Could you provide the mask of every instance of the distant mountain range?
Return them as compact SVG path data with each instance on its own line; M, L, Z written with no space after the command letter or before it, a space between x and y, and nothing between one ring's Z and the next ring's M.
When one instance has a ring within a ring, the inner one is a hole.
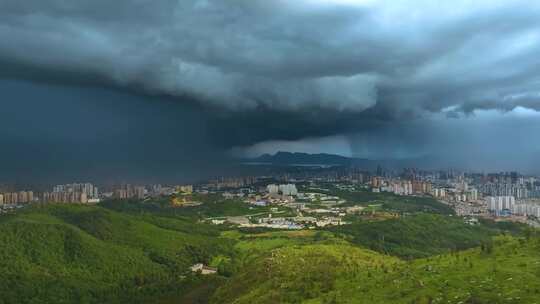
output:
M283 152L279 151L273 155L269 154L264 154L258 157L249 159L246 161L257 163L265 163L279 165L351 165L356 159L338 155L322 153L316 154L303 153L295 152ZM368 160L362 159L357 159L359 160L367 161Z
M477 172L493 170L505 171L516 170L528 174L539 174L540 172L537 165L540 161L537 156L532 156L524 159L520 167L512 168L485 168L486 162L482 162L474 156L470 158L459 157L455 158L438 155L428 155L417 157L394 159L372 159L348 157L332 154L322 153L316 154L293 152L285 152L281 151L274 154L264 154L258 157L239 160L242 164L259 165L284 166L350 166L371 171L376 170L379 165L386 170L401 170L404 168L417 168L427 170L440 170L451 169L479 171Z
M375 170L380 165L387 169L400 169L408 167L420 167L425 169L432 168L436 168L439 162L435 159L431 157L427 157L403 159L391 159L373 160L362 158L347 157L333 154L322 153L316 154L293 152L283 152L281 151L274 154L264 154L258 157L245 159L240 160L245 164L264 164L280 166L292 166L296 165L303 166L353 166L369 170Z
M365 169L372 170L376 169L378 165L384 166L389 169L390 168L398 167L405 164L400 161L388 160L382 160L382 161L348 157L333 154L321 153L316 154L293 152L284 152L280 151L272 155L270 154L264 154L256 158L244 159L242 163L259 164L266 164L280 166L353 166Z

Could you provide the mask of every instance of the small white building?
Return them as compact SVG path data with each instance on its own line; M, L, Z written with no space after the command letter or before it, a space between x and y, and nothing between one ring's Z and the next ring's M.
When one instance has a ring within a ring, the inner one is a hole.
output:
M199 272L204 275L213 274L217 273L217 269L212 267L207 266L201 263L197 263L191 267L191 271L194 272Z

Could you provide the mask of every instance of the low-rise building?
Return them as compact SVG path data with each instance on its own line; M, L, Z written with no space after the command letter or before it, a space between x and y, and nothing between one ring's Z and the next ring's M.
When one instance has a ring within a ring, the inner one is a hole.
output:
M200 273L204 275L214 274L217 273L217 268L210 267L205 265L201 263L198 263L190 267L192 272Z

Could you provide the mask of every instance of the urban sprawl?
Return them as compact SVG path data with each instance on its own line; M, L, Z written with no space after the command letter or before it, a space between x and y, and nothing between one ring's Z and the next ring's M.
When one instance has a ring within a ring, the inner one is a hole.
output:
M121 200L132 199L143 200L160 197L171 197L171 205L181 208L200 205L198 198L208 195L219 195L225 204L229 200L238 200L255 207L268 207L268 212L238 216L209 218L205 219L215 224L234 224L243 227L262 227L282 229L298 229L347 224L346 216L352 213L373 212L373 206L350 204L339 193L356 192L388 194L403 197L430 197L451 207L458 216L463 216L473 225L478 218L488 218L524 222L538 227L540 216L540 178L535 176L527 176L514 172L490 173L469 173L450 170L442 171L426 171L415 169L405 169L401 172L387 171L380 167L373 173L354 168L339 168L316 169L310 168L290 173L283 173L264 176L234 177L222 177L191 185L135 185L127 184L97 187L90 183L76 183L54 186L48 191L40 192L27 189L16 191L0 191L0 210L4 213L8 213L32 203L67 203L94 204L106 200Z

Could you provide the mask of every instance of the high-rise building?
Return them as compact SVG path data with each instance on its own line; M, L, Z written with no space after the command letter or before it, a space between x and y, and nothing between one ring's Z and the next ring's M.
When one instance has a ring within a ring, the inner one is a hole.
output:
M18 202L21 203L28 203L28 196L26 191L20 191L18 194Z
M473 188L471 189L470 189L467 195L470 198L468 199L474 201L478 200L478 190L474 188Z
M11 200L11 202L9 203L13 204L17 204L19 202L18 198L18 194L15 192L14 192L10 194Z
M378 176L375 176L371 178L371 187L374 188L379 188L381 187L383 182L382 183L382 178Z
M90 183L72 183L74 184L57 185L53 187L53 193L82 193L84 192L87 196L89 198L98 198L98 192L97 187L94 187L94 185Z
M430 194L432 189L432 186L430 182L417 180L414 180L411 182L412 186L412 192L416 194Z
M128 197L128 195L127 190L123 189L116 189L114 193L114 197L118 199L127 199Z
M144 199L145 195L145 188L142 186L139 186L135 187L135 197L138 199Z
M292 196L296 196L298 193L296 186L293 184L281 184L283 185L279 185L279 190L283 195Z
M446 196L446 192L444 188L434 188L432 192L434 197L440 198L444 198Z
M432 184L429 182L425 182L425 188L424 193L427 194L431 193L432 191Z
M540 218L540 205L527 203L523 203L525 204L515 204L512 209L512 213L514 214L523 215L532 215L538 218Z
M512 196L488 196L490 197L486 197L486 201L488 210L495 212L499 212L505 210L512 210L513 207L515 203L515 198Z
M279 192L279 186L274 184L269 184L271 185L267 185L267 192L270 192L268 193L272 195L274 194L278 194Z

